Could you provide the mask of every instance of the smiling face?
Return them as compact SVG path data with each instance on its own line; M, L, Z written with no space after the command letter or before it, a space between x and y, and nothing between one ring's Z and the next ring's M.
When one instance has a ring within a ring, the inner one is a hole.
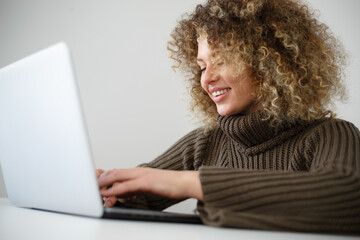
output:
M246 72L238 76L234 76L231 66L228 65L218 64L216 74L214 71L214 66L210 58L211 53L208 45L207 38L200 38L198 44L198 50L197 61L201 71L201 87L205 90L216 105L217 111L220 115L225 116L241 113L246 114L256 111L260 109L260 105L254 103L254 97L255 87L251 84L250 75L246 73Z

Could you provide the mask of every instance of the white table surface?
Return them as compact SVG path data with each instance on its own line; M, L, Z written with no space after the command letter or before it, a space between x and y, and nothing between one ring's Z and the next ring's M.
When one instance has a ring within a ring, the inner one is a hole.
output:
M115 220L100 219L76 216L15 207L5 198L0 198L0 240L6 240L29 239L40 240L44 239L48 240L65 239L84 239L88 240L97 239L104 239L108 240L113 239L142 239L171 240L175 239L188 240L204 239L205 240L215 240L247 239L251 240L264 239L268 240L295 239L303 240L310 239L322 239L326 240L339 239L360 239L360 237L318 234L291 233L235 229L216 228L203 225L196 225L172 223L141 222L137 221Z

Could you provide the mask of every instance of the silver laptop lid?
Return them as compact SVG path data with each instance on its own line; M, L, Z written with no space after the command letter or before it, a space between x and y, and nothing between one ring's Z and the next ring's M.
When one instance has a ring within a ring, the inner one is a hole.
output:
M14 204L18 206L42 209L84 215L100 217L103 213L103 209L95 175L91 152L83 117L69 49L65 43L59 43L10 65L0 70L0 162L9 199Z

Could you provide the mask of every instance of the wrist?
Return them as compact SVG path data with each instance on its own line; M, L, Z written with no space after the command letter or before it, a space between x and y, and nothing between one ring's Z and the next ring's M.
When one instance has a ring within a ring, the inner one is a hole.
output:
M184 171L183 180L184 191L186 192L187 197L192 198L194 198L200 201L204 200L203 199L203 195L199 173L198 171Z

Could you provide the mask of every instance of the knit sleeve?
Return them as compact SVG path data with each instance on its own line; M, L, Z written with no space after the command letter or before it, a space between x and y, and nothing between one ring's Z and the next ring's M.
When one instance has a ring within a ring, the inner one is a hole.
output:
M192 131L183 137L174 144L166 151L151 162L140 165L142 167L147 167L160 169L175 170L194 170L198 168L201 164L201 157L204 153L206 148L207 140L207 135L205 134L203 129L199 128Z
M199 128L192 131L183 137L174 144L166 151L151 162L139 165L141 167L155 168L159 169L174 170L197 170L202 163L201 160L205 150L207 142L207 138L205 133L203 129ZM138 196L135 202L129 203L130 206L138 208L144 208L149 209L162 210L181 201L186 199L177 200L159 197Z
M204 201L198 203L198 209L204 223L214 226L235 227L257 229L295 231L322 232L345 232L360 233L360 132L353 124L343 121L333 120L319 126L303 139L302 143L298 144L298 154L302 157L305 164L309 163L308 171L298 171L295 161L289 171L246 171L232 168L200 167L200 175L204 196Z

